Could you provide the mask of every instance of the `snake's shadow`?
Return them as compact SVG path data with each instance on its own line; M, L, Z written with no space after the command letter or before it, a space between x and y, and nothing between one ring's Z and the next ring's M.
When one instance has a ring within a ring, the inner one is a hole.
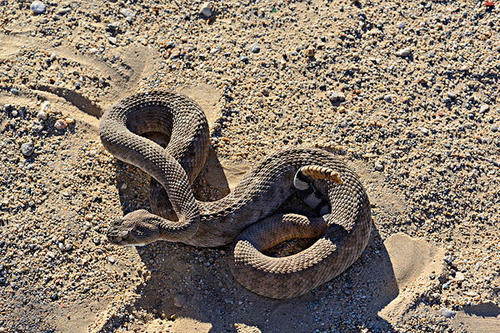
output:
M379 312L398 295L398 288L389 255L377 230L372 228L371 240L359 260L344 273L303 296L288 300L275 300L255 295L238 284L231 274L228 263L230 247L210 248L200 248L165 242L158 242L137 249L139 255L151 274L149 280L138 288L137 294L142 296L126 311L136 314L148 314L143 318L146 323L155 318L167 319L164 330L176 332L191 331L231 332L242 324L257 327L264 332L310 332L317 328L321 330L330 329L343 332L360 331L363 326L377 332L395 331L390 323L378 316ZM125 182L129 186L119 191L124 213L140 208L150 208L147 201L149 184L148 176L118 161L117 166L118 187L122 189ZM229 183L224 173L224 169L212 150L210 156L194 187L199 198L211 193L212 198L222 197L229 192Z
M390 323L378 316L378 312L398 296L398 289L389 257L378 232L374 230L368 247L359 260L342 275L299 298L287 300L275 300L255 295L238 284L228 269L229 252L227 247L216 249L199 249L187 246L159 243L137 250L151 273L150 279L137 290L141 296L129 311L140 313L144 311L154 317L170 319L167 328L172 328L174 332L182 332L190 319L195 319L197 327L203 332L232 332L235 324L259 327L262 332L311 332L315 329L331 328L343 332L360 332L362 327L368 327L374 332L382 332L395 331Z

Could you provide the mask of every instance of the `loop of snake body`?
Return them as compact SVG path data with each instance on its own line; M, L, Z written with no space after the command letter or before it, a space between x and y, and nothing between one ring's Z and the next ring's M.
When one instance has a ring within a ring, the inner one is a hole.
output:
M202 110L195 102L186 96L164 91L150 91L125 98L107 110L100 121L100 135L103 146L116 158L140 168L161 184L168 194L168 200L178 219L169 219L142 209L130 213L113 222L108 232L108 238L112 243L122 245L142 245L159 240L163 240L204 247L215 247L233 243L230 267L235 279L248 289L263 296L274 298L289 298L301 295L340 274L358 259L368 242L371 226L371 217L369 200L357 176L337 157L326 151L314 148L291 148L274 153L258 163L226 197L213 202L202 202L195 199L191 186L206 161L210 141L208 123ZM317 238L311 246L294 255L283 257L269 257L262 252L291 238ZM298 193L305 203L321 212L317 218L294 214L276 214L277 208L294 193ZM165 148L145 137L153 133L160 133L170 139ZM324 198L315 187L314 182L323 183ZM163 204L157 202L151 207Z

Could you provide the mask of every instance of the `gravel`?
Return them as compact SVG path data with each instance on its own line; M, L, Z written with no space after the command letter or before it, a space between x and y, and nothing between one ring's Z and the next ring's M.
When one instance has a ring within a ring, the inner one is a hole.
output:
M441 309L458 312L465 307L498 300L499 249L498 210L500 138L497 37L500 25L496 7L489 9L480 2L403 2L381 1L342 4L328 1L256 2L216 1L217 20L197 19L204 2L100 1L67 5L51 1L39 16L27 3L9 0L2 3L3 28L13 33L1 37L0 78L0 151L1 179L0 214L1 300L0 326L9 331L44 331L56 328L44 319L74 307L89 307L88 299L104 307L91 310L100 317L109 308L117 309L102 331L141 330L148 321L159 320L172 324L171 314L224 322L216 330L232 329L231 325L257 306L264 317L295 325L290 331L454 331ZM308 318L292 318L278 311L286 302L265 301L237 286L227 269L227 257L218 249L198 249L178 244L158 244L140 250L113 247L106 241L105 232L111 220L135 208L148 208L147 176L115 161L101 146L95 128L84 123L90 117L62 97L32 88L36 85L70 89L103 108L128 91L187 87L212 87L206 95L216 99L202 106L218 114L211 137L217 157L226 164L259 161L272 150L284 146L315 145L338 148L342 158L355 167L374 205L372 211L381 240L398 231L433 243L447 250L446 273L434 277L436 288L413 298L410 312L388 324L368 312L367 302L357 291L366 289L355 280L360 267L369 266L382 242L373 240L363 258L349 271L293 304L296 309L307 304ZM24 159L23 144L36 142L36 153ZM121 306L108 303L121 295L135 295ZM181 293L186 305L174 311L173 298ZM75 123L67 121L68 113L79 115ZM273 327L262 321L263 331L273 331ZM328 92L339 93L333 103ZM200 311L195 304L210 304ZM116 28L107 32L109 23Z

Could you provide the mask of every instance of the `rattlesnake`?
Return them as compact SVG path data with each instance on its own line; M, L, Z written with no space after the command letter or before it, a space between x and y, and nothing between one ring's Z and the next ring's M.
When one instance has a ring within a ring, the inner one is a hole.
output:
M105 148L117 158L141 169L159 182L166 191L177 220L170 220L142 209L130 213L114 221L108 232L108 238L113 244L128 245L141 245L160 240L164 240L202 247L215 247L233 243L230 264L232 273L241 284L255 293L272 298L288 298L300 295L340 274L356 260L367 245L371 227L371 216L368 198L357 176L339 159L331 153L317 148L289 148L270 155L249 172L230 194L215 202L202 202L195 199L191 186L205 162L209 145L208 123L202 110L193 100L178 94L162 91L152 91L134 95L123 99L105 112L100 122L100 137ZM311 246L294 255L276 258L265 255L261 252L291 238L318 238ZM286 199L298 192L300 198L321 213L315 218L294 214L273 214ZM170 140L165 148L144 136L160 132ZM158 201L153 207L161 205Z

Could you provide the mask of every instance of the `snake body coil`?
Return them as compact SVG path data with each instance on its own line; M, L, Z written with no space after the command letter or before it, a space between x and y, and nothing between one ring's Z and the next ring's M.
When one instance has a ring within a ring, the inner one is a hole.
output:
M274 298L288 298L300 295L340 274L356 260L367 245L371 226L371 216L368 198L357 176L341 161L332 154L320 149L306 148L287 149L268 156L246 175L233 191L222 199L212 202L200 202L195 199L191 185L205 163L209 145L208 125L204 113L196 103L187 97L170 92L152 91L131 96L122 100L105 112L100 123L100 136L104 147L117 158L141 169L158 181L166 191L172 208L177 216L176 221L142 210L134 211L115 221L108 230L108 239L117 245L141 245L160 240L179 242L195 246L212 247L233 243L233 254L230 264L234 277L245 287L261 295ZM294 255L278 258L266 256L261 252L291 238L317 238L313 245ZM276 209L294 193L298 193L305 203L321 212L321 216L312 218L294 214L276 214ZM160 133L169 140L166 149L144 136ZM315 182L322 182L323 194L316 190Z

